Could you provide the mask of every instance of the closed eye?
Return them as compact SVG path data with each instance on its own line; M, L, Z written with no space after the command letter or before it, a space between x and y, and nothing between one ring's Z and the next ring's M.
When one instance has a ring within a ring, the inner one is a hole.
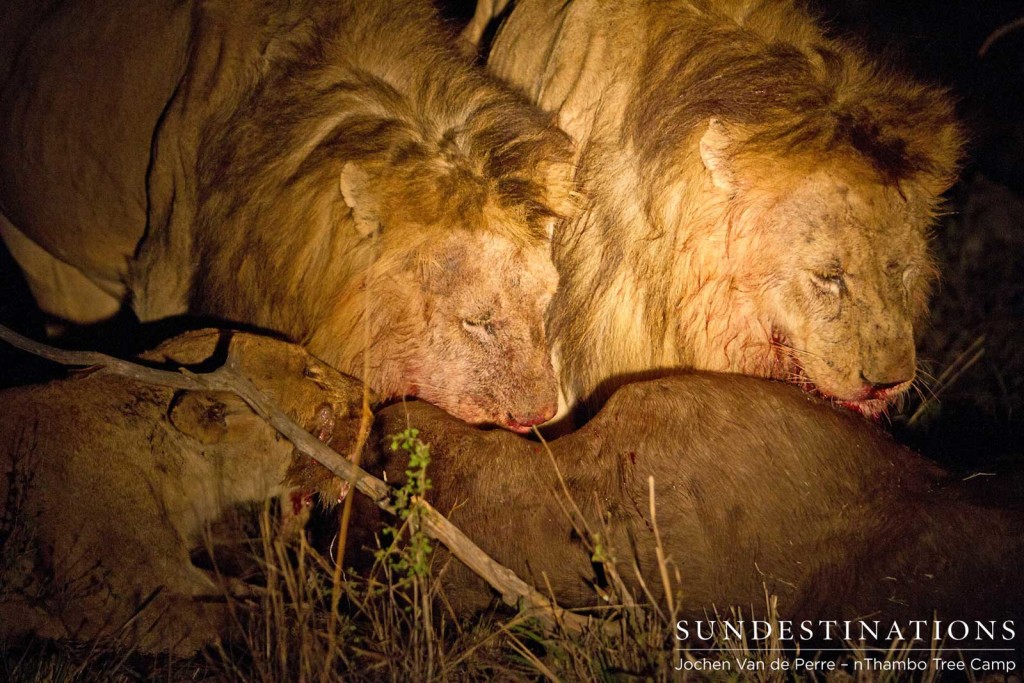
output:
M487 313L469 318L465 318L461 320L462 327L469 332L476 335L484 335L493 336L495 332L495 327L493 321L493 315L491 311Z
M826 272L811 272L811 281L818 290L824 294L829 294L833 296L839 296L845 289L845 281L842 272L836 271L830 271Z

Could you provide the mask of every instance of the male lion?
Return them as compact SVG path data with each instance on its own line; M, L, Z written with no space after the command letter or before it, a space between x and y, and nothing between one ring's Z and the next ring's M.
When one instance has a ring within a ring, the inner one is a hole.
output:
M31 633L53 638L112 639L148 650L168 650L187 655L220 635L229 622L224 592L244 587L227 585L190 563L190 550L202 545L203 531L233 504L270 499L295 489L285 482L290 471L320 479L336 500L340 491L338 479L312 476L308 461L233 394L177 390L96 371L53 383L0 391L0 500L5 502L0 527L4 563L0 565L0 639ZM313 359L302 348L266 337L206 330L171 339L144 358L168 366L218 365L230 356L235 368L275 401L285 412L345 454L355 441L362 413L362 384Z
M873 63L860 50L823 34L811 17L788 0L621 0L521 0L500 29L488 62L495 73L520 86L545 110L552 111L577 143L579 183L589 202L584 213L561 228L554 252L561 280L548 322L569 401L598 400L624 378L668 367L691 367L786 379L867 415L878 414L910 387L915 375L914 325L923 315L933 271L927 248L927 232L941 193L951 184L962 142L948 97ZM478 33L479 16L467 36Z
M364 379L384 397L418 395L473 423L496 423L521 432L555 414L556 383L544 332L544 312L558 280L549 255L552 223L570 212L570 141L546 116L468 64L449 41L427 0L362 0L236 3L217 1L129 3L69 1L38 19L24 20L20 47L1 100L0 124L16 133L0 141L0 198L5 216L0 232L21 264L40 305L52 315L87 323L113 314L127 297L143 321L189 312L282 332L337 368Z

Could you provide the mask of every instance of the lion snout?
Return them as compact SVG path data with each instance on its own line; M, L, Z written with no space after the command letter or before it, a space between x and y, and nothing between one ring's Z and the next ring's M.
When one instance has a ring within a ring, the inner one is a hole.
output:
M531 432L533 427L546 423L554 417L557 411L557 401L548 404L533 412L518 413L508 412L501 426L518 433L527 433Z
M533 426L542 424L553 418L557 411L557 396L537 400L535 396L524 396L519 401L495 403L493 399L482 400L476 404L476 410L462 410L463 415L471 416L462 418L473 424L493 424L517 433L529 433Z
M464 392L457 403L447 404L442 400L431 401L449 413L470 424L481 425L495 425L519 433L529 433L533 426L545 423L557 413L557 386L552 375L549 380L522 381L503 387L504 391L497 391L473 392ZM426 400L430 401L431 397L423 395Z
M859 377L869 398L886 398L900 393L910 385L916 375L916 353L911 334L897 338L881 339L869 344L862 362Z
M535 426L545 423L554 417L558 408L558 387L551 364L547 361L530 380L508 387L508 392L501 405L496 406L499 417L496 423L514 432L527 433Z

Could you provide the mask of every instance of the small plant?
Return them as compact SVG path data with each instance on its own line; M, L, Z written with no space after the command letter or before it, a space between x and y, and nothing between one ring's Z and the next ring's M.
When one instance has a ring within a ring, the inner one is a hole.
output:
M409 428L391 437L391 451L403 450L409 454L409 460L406 470L406 482L394 492L395 512L409 530L408 542L401 552L391 552L394 542L378 553L378 560L386 556L392 569L406 578L423 578L429 570L429 557L432 550L429 537L420 529L420 508L417 503L432 488L426 472L430 459L430 447L418 438L419 432L416 428ZM395 542L401 535L401 529L386 527L383 535Z

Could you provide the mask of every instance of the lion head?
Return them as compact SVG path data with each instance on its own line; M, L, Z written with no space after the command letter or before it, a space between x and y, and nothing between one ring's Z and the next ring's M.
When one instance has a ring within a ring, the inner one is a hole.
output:
M787 0L705 3L624 1L610 5L586 1L523 0L515 7L496 40L489 62L495 72L528 91L576 141L585 214L560 229L554 252L561 281L551 311L551 329L567 399L595 408L621 383L680 367L749 374L786 380L866 414L877 415L910 387L917 373L913 331L924 313L933 272L927 249L928 228L956 171L963 141L949 94L877 64L857 47L826 35L806 12Z
M421 255L414 277L419 296L413 304L423 327L423 344L408 361L406 380L414 383L403 393L420 397L472 423L493 423L522 433L554 416L557 405L557 387L543 326L545 311L557 285L557 275L545 244L520 245L500 235L473 234L467 231L453 234Z
M341 173L342 192L368 253L362 285L354 290L363 297L343 297L309 344L334 359L326 332L352 328L345 322L356 311L365 311L364 328L355 325L357 336L364 332L369 345L342 344L351 351L339 361L339 367L364 378L384 397L414 396L424 399L473 424L494 424L523 433L553 417L557 407L557 386L544 327L545 313L559 281L550 253L551 232L564 207L551 194L553 187L568 187L568 163L541 163L532 169L532 178L504 184L503 190L471 168L462 156L428 155L384 164L349 162Z
M941 194L950 184L961 140L947 101L940 92L876 75L859 101L833 83L827 91L815 79L791 84L802 87L790 102L780 98L768 106L747 108L727 119L710 118L696 146L702 164L704 189L723 245L721 272L732 284L723 295L733 313L744 311L749 319L726 317L728 328L745 327L744 349L735 370L787 380L868 416L878 415L910 388L916 376L915 327L927 312L927 298L936 275L928 251L928 234ZM824 81L838 80L841 69L826 60L821 70ZM767 74L761 64L755 74L785 84L779 72ZM845 68L855 73L856 54L846 56ZM897 105L902 101L910 120L901 121ZM816 93L820 109L807 105Z
M722 229L732 233L724 237L720 276L740 286L725 295L734 311L749 311L749 319L735 318L729 327L745 331L743 349L729 359L738 365L730 369L784 379L867 415L877 415L910 387L916 375L915 326L925 314L928 295L935 274L926 243L932 207L912 186L901 190L879 181L869 170L857 173L852 159L843 164L812 164L793 169L781 163L771 174L755 173L748 183L733 179Z

